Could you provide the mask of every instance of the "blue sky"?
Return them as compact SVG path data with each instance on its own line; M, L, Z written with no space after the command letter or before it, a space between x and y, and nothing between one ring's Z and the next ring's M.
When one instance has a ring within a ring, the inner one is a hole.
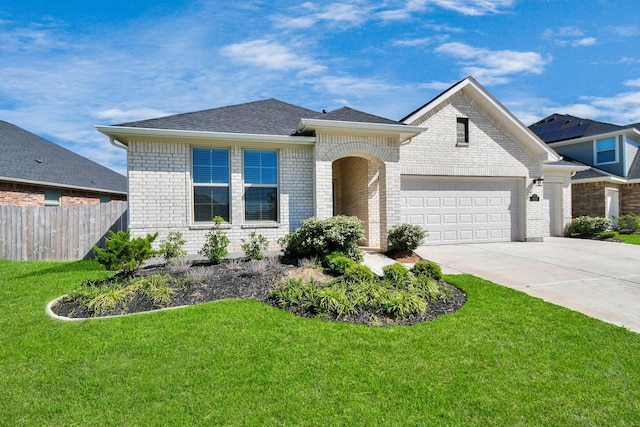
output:
M126 152L111 146L106 138L93 127L271 98L318 110L347 106L398 120L461 79L471 74L526 125L557 112L621 124L640 122L640 15L636 0L412 0L274 1L140 0L134 1L2 0L0 7L0 119L11 122L115 170L126 174Z

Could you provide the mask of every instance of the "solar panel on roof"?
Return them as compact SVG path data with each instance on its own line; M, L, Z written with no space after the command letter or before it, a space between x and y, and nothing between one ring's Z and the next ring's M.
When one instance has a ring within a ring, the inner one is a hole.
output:
M584 124L577 126L567 129L566 130L563 139L568 139L575 138L583 136L589 126L588 124Z

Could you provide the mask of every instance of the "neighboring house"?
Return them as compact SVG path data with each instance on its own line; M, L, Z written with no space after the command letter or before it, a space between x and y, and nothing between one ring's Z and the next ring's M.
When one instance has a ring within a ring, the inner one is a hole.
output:
M554 114L530 126L531 130L557 152L567 159L572 159L592 167L578 173L572 178L573 216L585 215L610 218L622 214L635 213L640 215L640 124L622 126L566 115Z
M133 236L159 231L161 239L171 231L183 232L189 253L201 248L214 216L223 216L233 251L240 249L241 240L254 231L267 237L272 246L287 233L296 229L304 219L314 216L324 219L339 214L356 215L363 221L366 235L364 245L385 249L388 229L402 222L416 223L428 229L428 244L511 241L541 241L545 235L562 233L570 219L570 175L576 170L543 143L472 78L464 79L399 122L346 108L321 113L271 99L232 106L110 126L95 127L128 152L130 226ZM549 205L543 198L543 185L557 186L557 201L552 207L558 223L550 228Z
M0 149L3 153L0 157L0 205L35 206L63 206L96 203L127 199L127 178L109 169L10 123L0 121Z

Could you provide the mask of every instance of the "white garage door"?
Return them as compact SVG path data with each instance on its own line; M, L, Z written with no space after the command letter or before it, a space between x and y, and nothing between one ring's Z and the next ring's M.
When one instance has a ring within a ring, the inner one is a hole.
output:
M429 232L424 244L444 244L509 241L518 239L518 184L516 180L465 179L411 177L403 176L401 183L401 222L421 225Z

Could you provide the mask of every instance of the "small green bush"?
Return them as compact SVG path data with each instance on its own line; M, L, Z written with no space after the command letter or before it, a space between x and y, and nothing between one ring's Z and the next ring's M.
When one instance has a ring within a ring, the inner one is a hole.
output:
M610 219L599 217L582 216L572 220L568 228L569 237L591 237L612 229L612 223Z
M167 239L161 243L159 248L158 253L162 255L166 262L185 257L188 253L183 249L183 245L187 242L182 238L182 233L173 231L168 234Z
M214 219L214 225L210 231L205 235L206 241L199 253L206 256L211 261L217 264L229 254L228 250L229 240L225 232L220 229L220 226L224 220L221 216L216 216Z
M343 253L339 251L335 251L328 254L325 258L325 264L328 269L336 273L341 274L346 274L347 270L357 264L355 261L349 258Z
M630 234L634 233L640 229L640 216L634 213L629 213L621 216L613 217L617 224L616 229L622 234Z
M416 276L421 277L427 277L432 279L438 281L442 280L443 276L441 267L437 263L429 261L418 261L410 271Z
M120 270L126 273L131 273L140 267L149 258L155 254L151 244L157 238L158 232L152 235L148 234L146 237L130 238L130 230L115 233L111 231L109 236L105 242L106 248L102 248L94 246L93 251L99 263L108 270Z
M400 224L391 228L388 234L388 243L391 250L405 251L410 250L415 250L422 242L427 235L426 231L417 225L407 224Z
M262 260L264 256L263 252L267 250L268 246L268 242L267 238L260 234L258 234L254 231L252 231L249 236L249 240L241 239L242 243L241 247L244 252L246 257L250 259L258 260Z
M331 218L322 220L315 218L311 218L303 221L302 226L293 232L288 233L285 237L279 240L285 259L292 261L300 259L316 257L323 260L330 252L341 251L349 258L357 262L361 262L363 258L362 253L358 246L358 242L364 238L364 231L361 220L357 217L343 216L336 216Z
M397 290L392 292L391 297L388 301L385 302L384 311L389 315L393 317L402 319L414 315L420 315L425 313L427 305L424 300L419 296L414 293L402 290Z
M374 274L370 268L364 265L360 264L354 264L347 269L345 273L345 279L352 281L368 281L374 279Z
M393 282L397 285L402 286L409 275L409 270L403 265L399 263L395 263L390 265L383 267L383 276L384 278Z

